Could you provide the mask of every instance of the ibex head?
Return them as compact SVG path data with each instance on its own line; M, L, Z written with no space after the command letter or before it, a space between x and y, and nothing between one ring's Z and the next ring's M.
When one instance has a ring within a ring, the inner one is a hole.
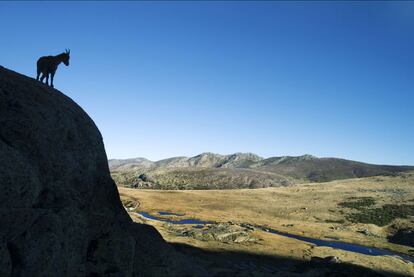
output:
M69 65L70 53L70 49L66 49L64 55L63 63L67 66Z

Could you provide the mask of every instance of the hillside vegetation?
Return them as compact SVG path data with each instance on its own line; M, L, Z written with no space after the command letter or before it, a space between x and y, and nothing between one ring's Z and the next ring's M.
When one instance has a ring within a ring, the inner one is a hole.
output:
M318 158L310 155L306 155L294 157L290 156L263 158L251 153L237 153L229 155L222 155L210 153L205 153L192 157L175 157L154 162L143 158L120 160L109 160L110 173L118 186L138 188L169 189L221 189L244 188L258 188L287 186L295 183L312 182L323 182L343 179L367 177L382 175L387 176L396 174L414 169L412 166L400 166L376 165L336 158Z

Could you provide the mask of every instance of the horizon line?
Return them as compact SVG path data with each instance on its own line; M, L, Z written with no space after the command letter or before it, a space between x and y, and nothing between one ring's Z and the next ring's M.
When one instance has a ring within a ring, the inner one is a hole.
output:
M149 159L145 157L141 156L138 156L126 158L107 158L108 162L110 160L117 160L140 159L145 159L151 162L156 162L169 159L176 158L191 158L204 154L211 154L223 156L228 156L238 154L252 154L257 156L262 159L278 158L289 157L299 157L308 156L313 157L317 159L338 159L351 161L375 165L381 165L385 166L389 165L396 166L406 166L410 167L414 166L414 165L404 164L388 164L376 163L366 162L358 160L354 160L346 158L341 157L329 156L323 156L323 157L310 154L296 155L288 155L274 156L270 156L264 157L259 155L252 152L236 152L228 154L224 154L206 151L192 156L173 156L155 160Z

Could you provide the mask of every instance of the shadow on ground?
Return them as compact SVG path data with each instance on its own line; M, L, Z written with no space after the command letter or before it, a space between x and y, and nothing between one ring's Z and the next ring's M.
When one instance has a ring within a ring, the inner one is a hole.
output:
M379 272L356 265L344 263L334 263L320 260L318 261L302 261L284 257L280 257L261 255L254 255L249 253L225 251L220 252L216 251L208 251L185 244L177 243L170 243L174 248L185 255L189 256L204 266L208 271L208 276L405 276L391 272Z

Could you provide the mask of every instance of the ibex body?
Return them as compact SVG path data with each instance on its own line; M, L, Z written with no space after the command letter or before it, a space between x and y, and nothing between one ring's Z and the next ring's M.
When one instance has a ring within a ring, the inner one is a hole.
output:
M38 59L37 64L37 78L35 79L39 80L39 76L42 83L45 78L46 78L46 83L48 86L49 77L49 73L51 77L51 82L50 87L54 87L53 83L54 77L55 74L59 64L62 62L67 66L69 65L70 54L70 50L66 50L65 52L60 54L56 56L45 56ZM41 78L40 74L42 74Z

